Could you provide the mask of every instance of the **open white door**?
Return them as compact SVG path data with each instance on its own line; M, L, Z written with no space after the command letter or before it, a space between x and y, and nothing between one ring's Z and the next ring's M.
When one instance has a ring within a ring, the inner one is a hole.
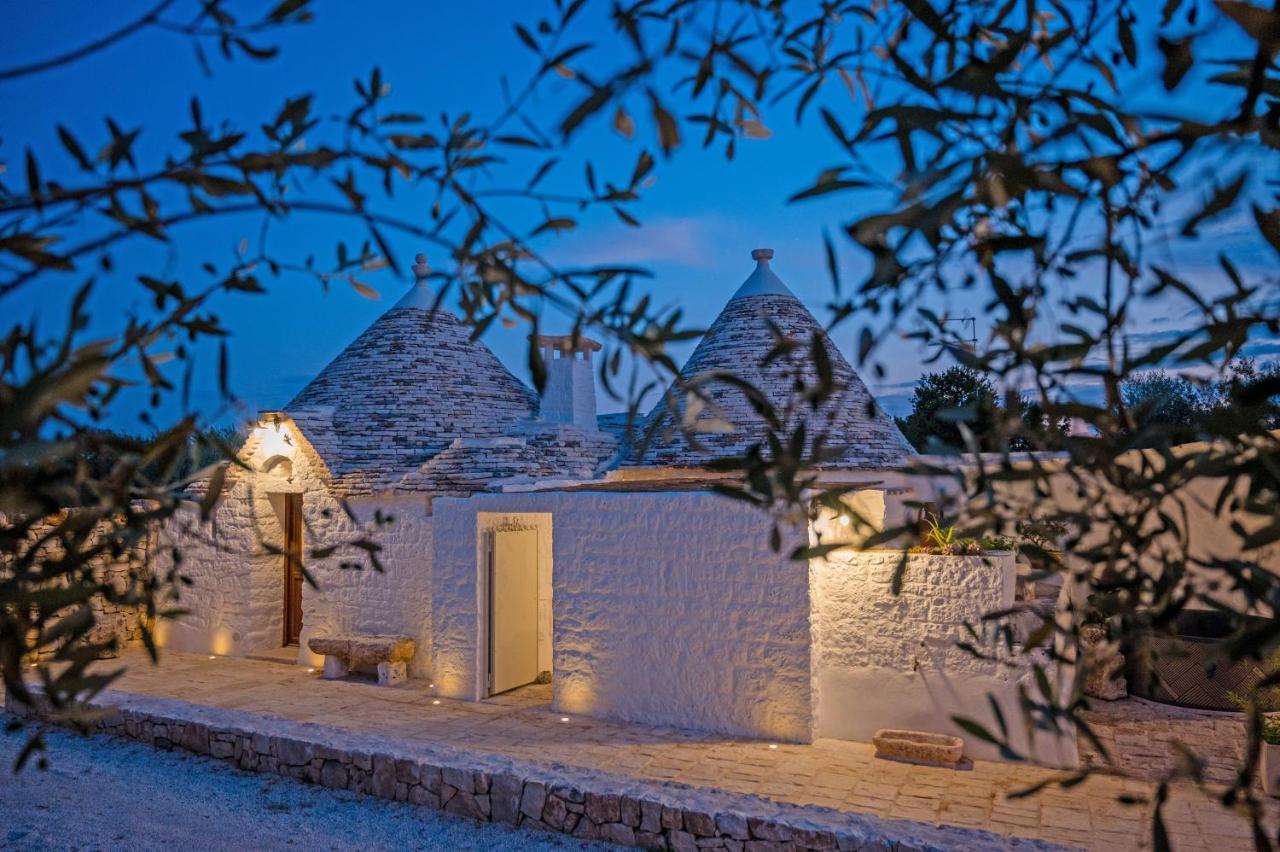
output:
M498 531L493 534L490 565L489 647L490 665L490 694L497 694L535 681L538 676L538 545L536 529Z

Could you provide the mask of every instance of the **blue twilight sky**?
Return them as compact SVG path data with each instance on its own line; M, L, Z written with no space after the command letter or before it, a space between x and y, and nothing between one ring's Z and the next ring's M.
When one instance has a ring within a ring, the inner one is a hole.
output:
M153 162L175 146L173 134L189 125L188 99L199 96L207 120L230 118L241 124L274 114L286 97L315 93L317 116L345 112L353 102L352 80L378 66L392 87L391 108L431 115L469 110L481 118L501 111L500 77L519 80L531 70L529 56L512 32L512 21L536 18L545 0L473 3L328 1L316 4L317 22L265 38L283 49L273 62L225 61L211 50L212 78L203 75L184 37L150 30L67 68L0 85L0 160L9 168L4 180L21 182L23 151L29 146L40 156L45 175L75 180L70 161L57 142L55 127L63 122L93 150L103 140L105 115L127 128L143 126L138 153ZM586 218L581 228L559 239L550 253L564 261L641 263L654 271L647 286L659 303L680 303L695 324L706 325L751 270L750 248L767 245L776 249L775 270L821 319L830 291L820 235L861 213L852 197L790 206L785 198L809 184L819 168L838 162L837 152L815 113L795 129L789 107L770 124L776 133L769 141L742 140L733 163L690 142L658 172L637 213L646 227L629 230L608 214ZM225 298L216 307L233 334L230 381L248 409L280 407L408 286L384 270L367 278L383 295L371 302L342 284L326 293L309 277L267 278L268 295ZM198 282L202 260L229 264L242 237L257 239L258 220L219 220L175 231L171 246L139 241L115 252L116 272L99 276L94 302L97 327L108 331L129 311L146 312L147 295L133 280L138 272ZM10 8L0 40L0 66L19 65L99 37L155 0L43 0ZM1209 289L1223 286L1215 252L1230 247L1249 271L1274 270L1276 257L1264 246L1236 236L1252 226L1235 220L1207 226L1202 249L1166 259L1169 265ZM297 216L271 235L273 250L300 258L313 251L329 258L337 238L360 243L366 235L352 224ZM54 279L0 303L3 325L35 315L54 332L83 274ZM928 354L903 341L891 339L880 352L888 374L874 385L888 408L900 412ZM603 126L589 128L574 145L576 154L591 153L601 175L629 173L641 142L626 143ZM512 369L523 376L523 331L494 327L484 339ZM1180 317L1156 304L1139 312L1137 334L1160 335L1178 327ZM555 80L540 103L557 117L578 90L574 83ZM398 215L425 220L429 196L401 193L389 208ZM213 401L213 360L206 357L196 394L197 407ZM857 281L867 266L851 248L842 255L844 281ZM934 308L978 315L979 336L984 333L981 305L961 298ZM1178 94L1187 112L1213 105L1201 86ZM1152 74L1152 87L1125 92L1131 99L1167 99ZM403 262L424 247L397 236L392 241ZM556 170L565 186L580 186L581 165ZM857 324L846 324L837 341L850 357ZM602 20L583 20L582 35L607 38ZM112 426L137 429L135 411L123 410ZM1269 339L1250 350L1266 360L1280 349ZM1213 175L1190 182L1194 196L1202 195ZM256 4L243 3L244 19L256 17ZM643 144L654 146L642 124Z

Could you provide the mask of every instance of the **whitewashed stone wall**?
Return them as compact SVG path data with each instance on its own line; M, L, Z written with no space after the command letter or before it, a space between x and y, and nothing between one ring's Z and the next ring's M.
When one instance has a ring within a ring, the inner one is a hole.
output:
M364 498L351 500L349 506L361 521L368 523L376 510L393 517L393 522L375 533L375 540L384 547L379 556L385 571L340 569L334 559L310 567L319 588L304 587L301 646L305 650L308 639L317 635L354 632L361 633L407 635L415 640L417 648L409 673L421 677L430 677L431 639L431 575L432 522L426 498Z
M181 573L192 581L177 604L190 612L159 628L161 643L179 650L238 655L279 648L283 641L284 572L281 556L267 552L261 543L282 544L282 493L302 493L304 551L352 539L359 529L329 492L322 463L296 428L286 425L255 428L239 455L256 473L232 469L224 494L209 523L201 523L195 510L186 511L160 531L157 565L161 572L171 565L175 546L181 554ZM357 552L343 548L327 559L305 561L321 589L303 588L304 622L298 662L312 665L317 661L306 649L306 640L320 630L362 630L403 633L424 643L413 670L418 674L427 673L430 635L430 522L425 498L376 502L370 498L351 503L358 520L383 548L384 573L340 569L341 561L361 561ZM394 523L375 530L370 519L378 506L396 518Z
M434 542L435 682L442 695L470 699L481 696L483 600L478 555L477 513L551 512L553 561L554 703L557 711L785 740L809 740L812 714L810 703L808 580L806 567L768 549L768 523L756 510L710 494L545 493L541 494L488 494L436 501Z
M965 737L968 756L998 760L998 750L975 739L950 721L954 713L986 723L994 722L987 695L996 696L1010 721L1020 719L1015 708L1017 685L1027 680L1027 669L978 658L954 645L965 638L964 623L977 625L982 614L1009 606L1014 600L1015 568L1012 553L977 556L908 555L900 594L893 595L890 583L903 555L894 551L838 551L827 558L812 560L813 681L816 735L867 742L878 728L899 728L952 733ZM1049 764L1072 765L1075 759L1073 742L1037 739L1038 758Z

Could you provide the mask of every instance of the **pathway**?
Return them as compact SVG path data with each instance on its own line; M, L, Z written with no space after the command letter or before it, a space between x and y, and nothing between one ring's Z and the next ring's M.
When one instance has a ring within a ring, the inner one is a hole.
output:
M112 692L169 699L321 726L354 735L375 736L411 747L444 748L568 772L587 786L592 778L690 785L689 795L710 791L794 805L832 809L849 815L991 831L1007 837L1110 850L1146 848L1150 827L1148 805L1124 805L1119 797L1149 797L1151 784L1098 775L1071 789L1049 788L1030 798L1011 799L1008 794L1055 775L1050 770L978 760L965 772L877 760L868 744L823 739L809 745L779 744L554 714L549 708L547 688L528 688L488 702L472 703L435 698L427 684L416 680L392 689L352 680L331 682L302 667L269 662L167 652L156 667L139 653L125 655L128 672ZM1175 849L1223 851L1252 848L1246 821L1190 787L1175 789L1164 811Z

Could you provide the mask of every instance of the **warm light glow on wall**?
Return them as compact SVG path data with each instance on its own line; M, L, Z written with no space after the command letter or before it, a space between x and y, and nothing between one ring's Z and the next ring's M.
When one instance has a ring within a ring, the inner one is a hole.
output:
M287 456L292 456L293 445L288 433L288 427L280 423L273 424L261 424L255 428L254 435L259 441L259 452L265 459L280 455Z
M884 528L885 503L884 492L872 488L851 493L845 496L842 502L849 508L839 513L823 505L818 511L818 516L811 521L810 528L812 543L835 544L856 544L874 532Z
M460 698L464 700L472 700L480 696L473 695L471 691L472 687L465 678L461 677L453 666L449 666L449 661L438 659L436 671L430 687L435 694L451 698Z
M590 715L597 700L593 685L588 679L580 677L567 677L561 680L559 676L555 694L554 709L562 712L579 715Z
M153 639L157 647L162 648L166 647L169 643L172 623L166 619L156 619L153 629Z
M231 653L234 647L234 633L228 628L224 626L215 629L212 634L210 651L214 654L221 656L227 655Z

